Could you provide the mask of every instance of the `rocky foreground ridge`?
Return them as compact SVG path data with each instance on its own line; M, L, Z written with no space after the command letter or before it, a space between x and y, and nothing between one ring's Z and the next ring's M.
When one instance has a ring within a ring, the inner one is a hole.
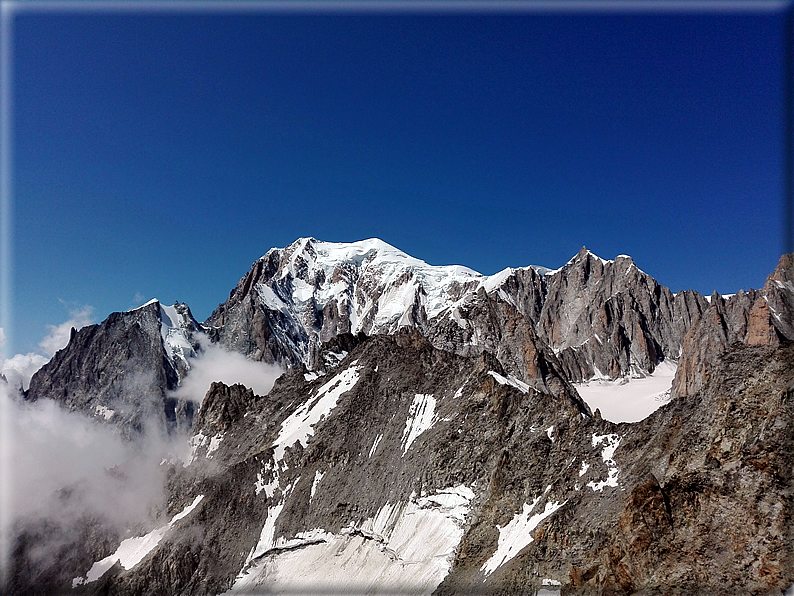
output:
M694 292L670 293L623 256L606 262L584 249L561 269L513 268L488 277L461 267L434 268L376 240L340 245L303 239L260 258L205 324L195 322L186 306L164 307L155 302L75 333L70 343L31 382L28 399L55 399L135 437L129 412L107 417L105 408L124 413L124 381L139 362L151 375L149 408L163 408L164 426L177 434L190 425L190 458L166 462L166 498L150 520L124 532L87 517L76 524L71 542L45 563L34 556L48 538L46 522L20 530L11 593L134 594L309 593L563 594L782 593L794 583L792 503L794 392L794 256L785 255L762 289L707 299ZM609 378L648 374L665 358L679 361L672 400L640 423L614 424L591 412L572 383L598 375ZM171 390L189 373L200 335L256 360L281 363L288 371L264 397L241 385L212 384L196 412L191 401L167 404Z

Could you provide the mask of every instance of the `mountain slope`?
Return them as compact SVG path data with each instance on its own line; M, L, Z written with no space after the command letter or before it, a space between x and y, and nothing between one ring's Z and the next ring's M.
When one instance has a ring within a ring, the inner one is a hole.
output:
M606 262L584 249L558 271L530 267L484 276L462 267L432 267L376 240L339 245L304 239L262 257L203 326L196 323L185 304L168 307L153 302L74 333L68 345L32 378L28 400L50 398L101 423L112 423L145 446L144 419L189 436L190 457L163 459L152 474L166 477L165 496L140 525L110 526L95 516L78 517L49 544L58 520L22 520L14 554L13 594L175 594L356 592L533 594L541 589L569 594L779 593L794 583L792 544L794 336L794 256L786 254L761 290L707 300L695 292L670 293L623 256ZM616 425L589 411L571 383L591 377L642 375L681 355L674 399L640 422ZM194 418L191 404L167 397L191 371L199 333L252 359L279 362L288 369L266 396L240 385L212 384ZM75 502L75 487L67 487L53 499ZM124 479L124 465L106 473ZM51 558L36 555L57 549Z
M792 438L794 347L737 347L719 359L713 381L693 399L673 401L642 423L617 425L583 416L573 402L527 388L505 374L490 355L466 358L437 350L413 331L364 340L331 373L310 382L300 373L284 376L266 398L241 388L214 384L197 417L194 457L186 468L175 466L169 490L172 515L189 510L152 550L126 570L108 561L106 575L76 586L75 594L99 589L120 594L163 592L177 594L252 593L323 593L337 589L354 594L373 590L431 594L527 592L555 582L568 593L709 593L723 590L763 595L783 589L794 581L791 550Z

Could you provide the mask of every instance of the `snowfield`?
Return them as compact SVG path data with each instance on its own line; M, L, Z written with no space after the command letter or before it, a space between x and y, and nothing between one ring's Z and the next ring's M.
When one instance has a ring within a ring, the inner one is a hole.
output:
M643 378L626 378L614 380L594 379L587 382L575 384L577 391L594 413L597 407L603 418L613 422L640 422L670 400L670 391L677 367L674 362L662 361L652 374Z
M231 590L224 594L246 594L264 592L269 594L332 593L394 593L431 594L450 570L456 548L463 536L463 522L475 493L468 487L460 486L446 489L432 495L412 499L405 503L385 504L374 517L349 526L336 535L320 529L311 530L287 540L279 539L276 544L286 549L266 555L242 570Z

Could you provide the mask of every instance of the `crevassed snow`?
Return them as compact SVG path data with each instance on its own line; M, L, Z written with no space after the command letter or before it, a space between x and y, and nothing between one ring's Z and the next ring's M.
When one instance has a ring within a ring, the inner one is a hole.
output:
M651 375L641 378L620 379L613 381L601 379L595 379L585 383L575 384L578 393L593 411L598 407L603 418L613 422L637 422L645 418L669 401L671 388L677 365L670 361L665 360L659 364Z
M468 511L470 502L475 496L472 489L464 485L447 488L430 495L424 496L418 499L417 504L423 508L437 506L445 510L447 517L463 522Z
M432 427L436 420L434 416L436 401L433 395L416 394L414 399L410 407L402 438L402 443L403 455L405 455L413 442L424 432Z
M368 456L370 459L377 449L377 447L379 443L382 439L383 438L383 434L381 433L376 437L370 450Z
M330 414L335 407L340 396L354 387L359 378L359 373L362 367L357 366L358 361L354 361L350 366L319 388L316 395L311 397L282 423L278 437L272 446L275 448L274 457L278 463L282 460L287 447L292 446L296 441L306 448L308 438L314 434L314 426Z
M455 550L463 535L463 521L474 493L469 487L459 486L442 490L436 494L402 503L386 503L375 516L360 523L352 523L338 534L331 534L319 529L301 533L290 539L278 539L275 548L301 545L300 549L272 551L241 572L228 594L266 592L272 594L321 593L394 593L431 594L451 568Z
M123 540L115 552L102 560L95 562L89 570L85 577L80 577L73 579L73 587L95 581L99 578L118 561L123 568L129 570L136 565L155 548L173 525L178 521L184 518L192 512L205 496L199 495L180 512L174 515L169 523L154 530L141 537L134 537Z
M547 502L543 511L534 515L530 515L543 497L536 497L531 505L526 503L523 505L522 512L515 515L512 520L503 527L499 528L499 537L497 551L479 568L488 576L502 565L517 555L528 545L533 541L532 532L542 521L554 513L568 501Z
M616 434L598 435L593 433L592 438L592 447L600 445L603 441L604 445L601 452L602 459L607 466L608 470L608 478L599 482L590 481L587 485L595 491L601 492L606 486L617 487L618 485L617 479L619 474L619 470L614 459L614 454L621 441L621 437Z
M512 386L518 389L524 393L528 393L529 389L529 385L519 380L512 375L508 375L508 377L505 377L493 371L488 371L488 374L492 376L497 382L503 385L507 385Z

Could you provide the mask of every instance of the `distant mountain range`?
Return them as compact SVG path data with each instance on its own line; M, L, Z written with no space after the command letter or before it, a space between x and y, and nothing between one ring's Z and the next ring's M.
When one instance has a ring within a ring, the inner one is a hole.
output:
M162 305L157 300L73 332L70 342L32 377L25 401L50 400L114 429L132 443L147 443L155 431L190 443L190 457L162 462L167 480L160 512L125 533L97 519L76 521L71 544L45 563L33 555L47 543L47 521L18 523L10 593L135 594L312 593L556 594L781 593L794 586L793 497L794 455L794 255L784 255L762 288L725 297L685 291L674 294L623 256L607 262L584 248L559 270L530 266L486 276L461 266L431 266L377 239L344 244L302 238L257 260L205 323L196 322L186 304ZM660 366L675 371L667 401L639 423L607 421L579 395L584 382L622 383L653 375ZM246 387L215 382L192 396L180 391L210 346L282 367L285 372L265 396Z

